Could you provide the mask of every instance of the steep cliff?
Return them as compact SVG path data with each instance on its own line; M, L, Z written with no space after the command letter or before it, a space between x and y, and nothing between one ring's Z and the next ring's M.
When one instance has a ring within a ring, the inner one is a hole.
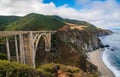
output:
M84 69L82 70L86 70L85 65L87 63L83 63L88 61L86 61L87 56L86 53L98 48L101 47L102 44L97 35L95 32L96 31L89 31L81 30L73 29L75 30L62 31L58 31L55 35L53 41L54 39L54 46L52 46L56 48L52 51L56 50L56 51L61 53L61 57L60 57L61 59L57 61L64 60L60 62L63 62L65 64L69 64L81 67L82 68Z
M38 66L42 64L54 62L52 63L59 63L61 64L74 66L78 67L83 71L89 73L87 72L94 74L98 73L97 67L88 61L87 62L87 57L86 53L89 52L93 51L93 50L101 47L102 45L102 44L99 38L98 37L97 30L82 30L74 29L72 30L58 31L53 35L52 36L52 47L51 52L45 52L44 49L44 40L43 42L41 38L41 42L42 41L39 45L39 47L42 47L38 49L36 55L37 55L36 60L37 67Z
M98 36L109 35L113 33L112 31L99 28L97 28L97 32Z

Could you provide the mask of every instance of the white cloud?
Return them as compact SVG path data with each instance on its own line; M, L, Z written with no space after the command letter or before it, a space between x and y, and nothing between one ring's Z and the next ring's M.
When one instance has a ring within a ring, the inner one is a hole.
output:
M39 7L42 2L42 0L1 0L0 3L0 10L1 8L0 14L3 15L23 15L27 14L31 12L35 12L33 11L37 12L37 10L40 10L36 8L38 7L38 5Z
M1 8L0 14L3 15L26 15L26 14L34 12L37 13L48 15L58 15L62 17L67 18L81 20L87 21L93 24L94 24L99 27L106 28L112 27L115 26L117 27L120 26L120 9L119 11L120 5L116 2L114 1L116 0L107 0L104 2L99 1L83 0L76 0L77 4L77 5L81 5L81 4L85 6L82 9L78 10L75 9L68 6L68 4L66 4L62 6L56 7L56 5L52 2L45 4L44 5L43 0L1 0L0 3L0 10Z

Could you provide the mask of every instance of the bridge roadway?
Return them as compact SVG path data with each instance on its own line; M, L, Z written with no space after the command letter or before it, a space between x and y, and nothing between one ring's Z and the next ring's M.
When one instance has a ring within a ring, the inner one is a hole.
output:
M0 38L8 36L10 36L22 34L26 34L31 32L34 33L46 33L48 32L53 33L51 32L55 33L57 31L54 31L50 30L52 31L46 30L48 31L43 30L45 31L0 31Z

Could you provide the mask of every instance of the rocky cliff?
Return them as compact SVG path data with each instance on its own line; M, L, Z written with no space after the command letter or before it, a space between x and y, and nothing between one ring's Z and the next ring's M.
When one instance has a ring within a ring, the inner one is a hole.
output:
M113 33L113 32L109 30L105 30L100 28L97 28L97 32L98 36L109 35Z
M102 45L103 47L102 43L98 37L98 35L106 35L107 31L109 35L109 31L104 30L104 31L102 30L101 34L97 34L100 33L100 31L99 32L95 29L96 30L85 30L87 29L83 30L74 29L72 30L57 31L53 36L52 34L52 47L51 52L45 52L43 46L44 45L44 41L42 41L39 45L39 47L42 47L38 49L36 55L39 55L36 58L37 66L41 65L42 64L49 63L53 62L51 63L59 63L61 64L74 66L79 67L82 71L93 74L94 75L98 74L98 72L97 67L88 61L87 62L87 57L86 53L89 52L90 52L96 49L101 47ZM42 38L41 40L43 40ZM39 52L40 50L40 54Z

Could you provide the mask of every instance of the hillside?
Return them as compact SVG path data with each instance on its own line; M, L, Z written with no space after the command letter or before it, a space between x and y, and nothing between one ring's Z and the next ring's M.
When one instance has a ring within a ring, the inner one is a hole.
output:
M47 16L44 15L31 13L32 14L29 14L23 17L19 20L9 25L8 26L6 30L24 30L22 31L27 30L29 30L27 31L32 30L55 30L65 25L65 23L53 17Z
M89 23L85 21L76 20L70 19L64 19L58 16L54 15L53 16L53 17L61 21L68 23L79 25L82 25L92 27L96 27L94 25Z
M68 19L64 19L64 21L70 23L74 24L87 26L90 27L95 27L95 26L85 21L74 20Z
M20 18L21 17L15 16L0 16L0 31L4 30L8 24L9 25L11 23L12 23Z
M20 30L24 31L27 30L25 31L34 30L57 30L61 28L66 25L67 25L71 26L70 25L66 23L74 24L78 26L79 26L83 25L88 27L91 28L95 28L95 26L87 22L83 21L74 20L68 19L64 19L58 16L52 15L53 16L47 15L43 15L34 13L30 13L32 14L29 14L25 16L21 17L13 16L0 16L0 30L3 30L1 31L5 30L9 31L16 30Z

